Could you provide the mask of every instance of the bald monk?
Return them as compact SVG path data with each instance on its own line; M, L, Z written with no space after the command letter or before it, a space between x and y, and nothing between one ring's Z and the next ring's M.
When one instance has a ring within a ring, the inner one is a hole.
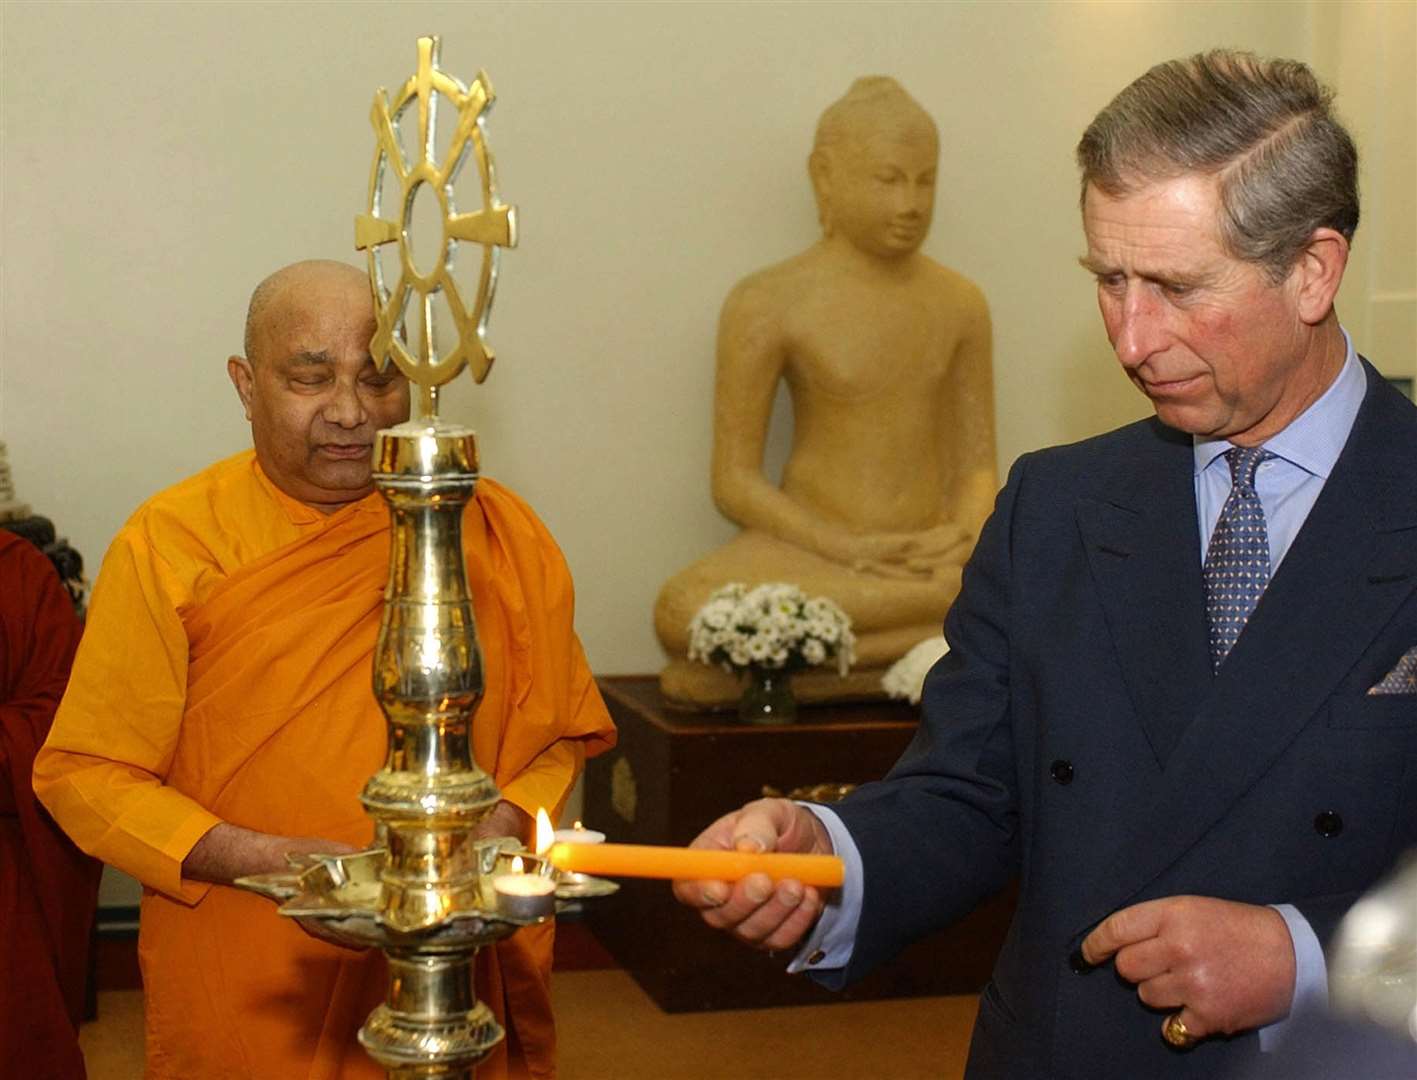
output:
M926 637L935 636L959 587L960 569L993 502L996 484L989 317L984 297L970 281L919 253L933 214L938 138L933 120L893 79L863 78L822 115L809 165L824 236L804 253L751 275L732 290L723 307L718 338L712 481L715 503L743 532L666 583L655 607L655 628L672 661L660 676L665 695L687 703L713 705L736 699L738 687L723 671L687 662L688 624L712 590L728 582L788 581L838 602L853 620L859 676L844 684L833 674L798 678L799 691L806 698L878 694L881 671ZM785 379L795 417L792 447L779 488L764 475L763 455L776 388Z
M48 731L65 685L82 628L72 603L49 559L28 541L0 529L0 1073L30 1080L82 1080L86 1073L77 1035L84 1008L89 943L100 865L76 849L33 798L31 764Z
M339 263L309 262L276 272L252 296L244 355L227 365L251 426L255 452L240 453L153 497L122 528L104 560L72 681L35 770L35 790L78 845L133 875L144 885L139 946L146 992L147 1076L154 1078L383 1078L355 1041L358 1027L386 993L382 954L342 949L309 936L260 897L230 886L237 877L285 869L287 854L363 848L373 833L357 794L384 759L387 727L371 693L371 669L389 557L388 513L370 478L374 433L407 419L409 387L395 369L376 371L368 347L376 323L364 274ZM526 837L536 807L558 813L586 756L613 744L613 730L573 629L572 581L555 542L527 505L505 488L483 478L464 516L466 562L488 682L473 728L474 754L503 792L482 833ZM477 992L506 1028L507 1038L478 1069L478 1080L555 1076L554 1035L549 998L552 926L522 931L479 956Z

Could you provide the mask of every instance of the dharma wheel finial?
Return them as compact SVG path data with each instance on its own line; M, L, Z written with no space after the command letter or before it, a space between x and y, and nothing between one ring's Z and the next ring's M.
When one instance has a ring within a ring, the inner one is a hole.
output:
M480 71L470 87L438 68L440 38L433 36L418 39L419 66L391 102L384 87L376 92L370 116L377 138L370 176L368 212L356 216L355 247L366 251L377 322L370 353L381 371L391 359L420 390L420 415L436 416L438 389L469 366L476 383L485 380L495 356L484 339L496 282L499 249L517 244L516 210L498 199L492 156L487 145L483 121L495 98L488 75ZM414 203L425 185L438 204L442 229L436 260L416 264L410 234ZM461 242L482 246L482 260L473 303L469 309L453 277L454 258ZM482 206L471 213L458 213L453 186L470 153L474 156L480 179ZM437 139L440 98L457 108L456 127L440 160ZM434 299L441 293L457 339L449 350L440 352ZM389 288L377 247L398 244L398 277ZM404 113L416 103L417 140L401 141ZM409 341L409 308L417 302L415 340ZM391 175L398 188L385 193Z

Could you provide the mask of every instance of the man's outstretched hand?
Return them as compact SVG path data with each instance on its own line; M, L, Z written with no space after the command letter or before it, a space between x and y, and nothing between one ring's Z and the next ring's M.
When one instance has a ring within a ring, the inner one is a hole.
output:
M1093 966L1112 960L1119 976L1136 985L1138 997L1148 1006L1178 1014L1188 1033L1197 1039L1261 1027L1286 1016L1293 1000L1296 970L1292 939L1283 917L1272 908L1197 896L1178 896L1149 901L1116 911L1096 927L1081 945L1082 957Z
M761 950L794 948L805 937L822 910L823 902L819 890L790 879L775 883L765 874L752 874L733 884L721 881L676 881L672 887L678 901L698 911L707 924ZM825 829L810 811L786 799L766 799L752 802L712 823L689 846L719 850L772 851L808 854L833 854L833 848Z

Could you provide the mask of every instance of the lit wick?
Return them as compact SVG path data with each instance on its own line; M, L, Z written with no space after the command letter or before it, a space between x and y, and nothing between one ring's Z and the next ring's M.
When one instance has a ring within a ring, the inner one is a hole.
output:
M554 882L545 877L524 873L524 863L519 855L512 859L509 873L497 876L494 881L498 913L507 918L519 921L532 921L553 915L555 908Z

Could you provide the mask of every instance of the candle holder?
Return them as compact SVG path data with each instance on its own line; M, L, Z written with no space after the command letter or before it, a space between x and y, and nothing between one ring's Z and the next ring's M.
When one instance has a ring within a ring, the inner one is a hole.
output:
M597 830L587 829L578 821L569 829L556 829L553 834L553 841L560 843L587 844L597 844L606 842L606 834Z
M376 846L356 854L303 856L287 872L243 878L236 884L281 902L279 911L338 944L380 948L391 969L388 997L359 1031L360 1043L394 1080L471 1080L474 1067L504 1035L498 1022L472 991L476 950L553 916L558 902L614 890L610 882L563 881L551 865L510 838L474 839L474 831L500 800L499 788L472 758L471 726L483 691L483 667L466 573L461 524L479 475L474 432L437 417L437 390L470 365L476 382L485 379L493 359L483 337L495 285L498 247L515 245L515 211L498 200L482 120L495 95L484 73L469 87L438 69L438 38L418 39L419 67L392 102L381 88L370 116L377 136L367 212L356 219L356 247L367 250L377 326L369 351L381 370L392 360L418 389L419 417L377 434L372 475L391 513L390 572L374 662L373 689L389 730L385 766L367 782L360 800L375 823ZM442 208L442 238L436 261L415 263L408 235L415 197L426 184ZM484 250L473 308L465 309L451 273L458 242L480 244ZM453 201L453 180L468 156L476 158L484 201L480 211L460 215ZM439 98L457 108L457 124L443 162L433 161ZM439 353L433 299L438 293L446 300L457 332L452 350ZM513 876L549 883L532 902L505 901ZM377 248L397 242L399 276L388 286ZM402 184L393 218L385 217L385 179L391 174ZM417 112L417 137L399 139L404 112ZM405 317L421 308L416 341L409 342ZM517 855L534 870L518 875L511 865ZM416 150L415 160L404 160L403 144Z
M605 879L578 872L554 867L547 857L545 864L546 870L554 876L558 884L558 895L572 902L567 908L579 912L581 906L577 901L608 895L618 889L618 885ZM584 828L578 820L572 828L555 830L552 839L553 843L594 845L604 843L607 838L603 832Z
M550 877L537 874L513 873L504 875L495 880L496 908L499 914L512 919L531 921L553 916L556 910L556 885Z

